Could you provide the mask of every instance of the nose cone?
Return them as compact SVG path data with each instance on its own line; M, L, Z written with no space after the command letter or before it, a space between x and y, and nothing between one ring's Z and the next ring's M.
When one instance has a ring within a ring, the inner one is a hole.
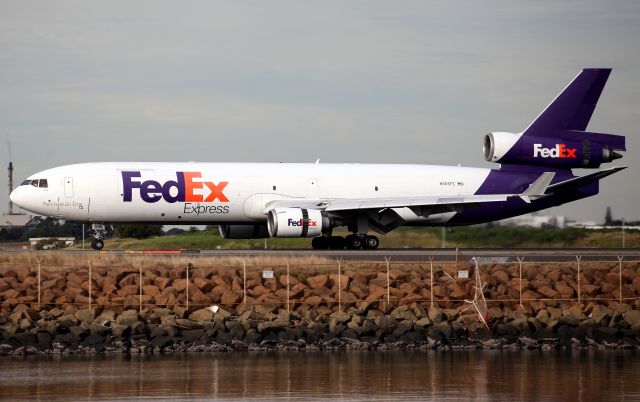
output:
M20 207L22 207L21 202L21 198L19 193L21 192L19 188L17 188L13 190L10 195L10 201L14 204Z

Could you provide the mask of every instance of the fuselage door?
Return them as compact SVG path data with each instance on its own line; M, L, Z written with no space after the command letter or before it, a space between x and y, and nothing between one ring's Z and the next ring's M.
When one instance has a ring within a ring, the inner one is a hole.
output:
M65 197L70 198L74 197L73 178L71 177L65 177L64 180L64 193Z

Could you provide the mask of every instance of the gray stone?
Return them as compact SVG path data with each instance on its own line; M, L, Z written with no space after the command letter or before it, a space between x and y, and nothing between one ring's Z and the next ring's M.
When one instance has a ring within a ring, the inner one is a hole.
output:
M412 310L407 305L403 305L396 308L390 313L390 317L396 320L406 320L415 321L416 317Z
M130 326L139 321L139 316L137 311L135 310L126 310L118 316L115 321L117 324L126 326Z
M427 317L423 317L415 322L415 327L418 328L424 328L429 326L433 324L432 323L431 320Z
M61 316L57 318L58 325L62 328L69 328L77 325L78 321L73 315L69 314L63 316Z
M92 323L95 319L95 310L93 309L82 309L77 311L74 315L76 319L82 322Z
M94 323L90 325L89 329L91 334L97 334L95 335L105 336L111 332L109 331L111 331L109 327Z
M630 310L624 313L623 312L623 317L626 323L632 328L635 324L640 323L640 311L638 310Z
M177 327L185 329L193 329L200 328L200 325L196 322L189 319L179 318L178 318L174 320Z
M345 323L351 319L351 315L347 313L341 312L337 312L332 314L329 316L329 331L334 333L337 326Z
M111 310L105 310L96 318L102 322L109 322L115 320L115 316L116 316L115 312Z
M122 337L129 328L128 326L115 323L112 323L110 329L111 327L111 332L112 336L117 337Z
M434 306L430 306L428 310L428 317L432 322L437 323L441 322L444 318L444 314L442 312L438 307Z
M400 322L399 322L393 332L393 335L397 337L401 336L410 331L413 330L413 321L411 320L404 320Z
M208 321L212 321L214 316L212 312L210 310L206 309L200 309L191 313L188 318L191 320L198 322Z

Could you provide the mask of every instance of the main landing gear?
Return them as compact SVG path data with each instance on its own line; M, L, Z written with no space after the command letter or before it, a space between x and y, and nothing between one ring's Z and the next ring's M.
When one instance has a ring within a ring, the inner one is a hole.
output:
M90 235L94 237L91 242L91 247L95 250L102 250L105 244L103 239L106 232L106 227L102 224L91 224Z
M357 234L353 234L345 237L337 236L323 236L312 238L312 247L315 249L345 249L343 248L352 249L376 249L379 245L379 239L375 236Z

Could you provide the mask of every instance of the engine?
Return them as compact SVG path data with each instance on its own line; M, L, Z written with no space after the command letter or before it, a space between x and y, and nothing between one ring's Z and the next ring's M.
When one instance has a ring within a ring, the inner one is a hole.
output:
M268 228L269 234L273 237L285 237L289 238L304 237L316 237L321 235L323 230L329 226L328 221L319 210L295 208L277 208L269 211L268 216Z
M491 133L486 135L483 142L483 151L486 160L505 164L519 164L571 169L572 168L598 168L602 163L606 163L622 157L616 150L625 150L625 137L611 134L603 134L568 130L561 132L558 136L542 137L502 132Z
M229 239L248 239L267 238L269 237L269 233L267 225L262 225L256 224L254 225L219 225L219 231L222 238Z

